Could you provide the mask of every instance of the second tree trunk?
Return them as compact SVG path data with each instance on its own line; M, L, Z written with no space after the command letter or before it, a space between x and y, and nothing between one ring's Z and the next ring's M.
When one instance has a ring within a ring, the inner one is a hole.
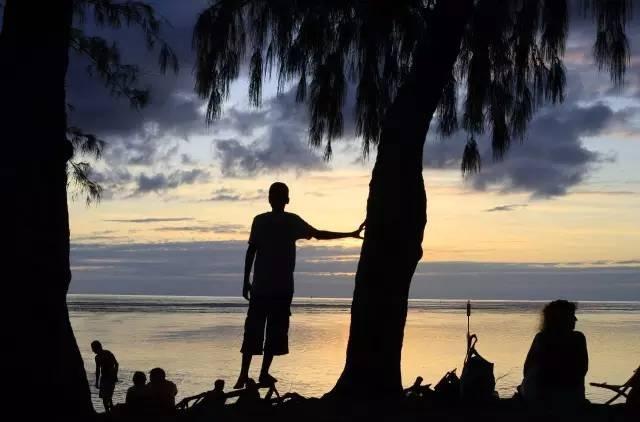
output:
M417 265L422 256L422 243L426 220L426 197L422 175L423 148L430 122L439 102L444 87L451 77L466 24L473 7L473 0L466 0L459 2L438 2L426 35L416 48L412 68L386 115L371 181L367 206L367 227L357 270L351 313L351 323L344 370L330 396L371 400L381 397L399 397L402 391L401 368L401 354L406 319L410 284Z

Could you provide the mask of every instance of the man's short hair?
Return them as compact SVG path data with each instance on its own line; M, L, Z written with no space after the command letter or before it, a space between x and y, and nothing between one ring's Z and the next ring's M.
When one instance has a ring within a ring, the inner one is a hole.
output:
M146 375L143 373L145 372L137 371L133 374L133 378L132 378L134 385L144 385L146 382Z
M161 381L165 380L166 376L166 375L165 371L161 368L155 368L150 371L149 376L151 382L160 381Z
M91 344L91 348L93 351L98 350L102 350L102 346L100 342L98 340L94 340Z
M278 207L288 204L289 200L289 190L286 184L279 182L275 182L270 186L269 191L269 203L273 206Z
M289 195L289 190L286 184L281 182L275 182L270 186L269 191L269 198L287 199Z

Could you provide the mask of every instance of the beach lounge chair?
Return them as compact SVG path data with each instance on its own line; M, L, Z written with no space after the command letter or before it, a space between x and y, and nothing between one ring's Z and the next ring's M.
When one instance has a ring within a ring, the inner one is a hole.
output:
M628 381L621 385L612 385L605 383L590 383L590 385L595 387L607 389L612 391L616 393L613 397L604 403L607 405L611 404L615 401L621 397L628 399L630 390L634 387L638 389L638 384L640 384L640 367L634 371L634 374Z
M265 396L266 399L271 399L274 395L278 398L280 398L280 395L276 388L275 383L258 383L257 386L258 390L267 388L268 390ZM237 390L233 390L226 394L226 398L239 397L246 389L239 389Z
M192 397L188 397L179 402L175 407L179 410L184 410L198 405L204 398L208 392L205 392ZM276 399L281 399L281 397L275 386L275 383L258 383L257 386L258 390L267 388L268 390L265 396L265 399L272 399L274 395ZM236 389L228 392L224 394L225 399L227 399L241 396L245 391L245 389Z

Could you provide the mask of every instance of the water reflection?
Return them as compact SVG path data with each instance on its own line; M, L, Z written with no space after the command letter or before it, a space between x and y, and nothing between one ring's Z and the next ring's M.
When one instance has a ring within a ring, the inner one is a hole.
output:
M124 401L124 393L129 385L133 371L162 367L179 388L178 398L208 390L215 378L233 380L238 372L245 309L229 299L187 299L189 306L176 306L174 298L150 298L96 297L71 297L72 322L91 378L93 371L93 358L88 346L93 339L100 339L104 346L116 354L120 363L120 382L115 389L114 402ZM315 300L293 309L290 344L292 353L274 361L273 372L278 378L280 391L294 390L304 395L320 395L329 390L342 370L349 328L348 301L325 301ZM465 351L466 319L463 302L426 302L424 306L412 306L408 316L402 365L404 383L409 386L419 374L428 383L434 383L448 370L455 368L461 369ZM624 382L637 366L640 359L640 304L603 304L597 305L581 304L579 311L579 328L587 337L591 361L587 381ZM512 395L522 376L522 366L533 335L537 332L539 321L538 313L543 303L527 303L493 302L492 306L474 310L470 327L479 337L478 350L488 359L494 362L498 392L504 397ZM587 397L594 401L602 401L610 396L606 392L587 386ZM231 306L208 306L217 301ZM100 401L94 390L96 405Z

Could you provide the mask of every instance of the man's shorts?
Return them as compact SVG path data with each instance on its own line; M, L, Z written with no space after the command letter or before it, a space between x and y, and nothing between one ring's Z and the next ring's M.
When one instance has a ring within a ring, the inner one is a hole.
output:
M259 355L263 354L280 355L288 354L288 335L291 299L285 299L257 298L251 297L245 324L244 338L241 350L243 354Z
M99 397L104 399L105 398L111 398L113 395L115 387L115 382L110 380L104 380L106 381L101 381L99 385Z

